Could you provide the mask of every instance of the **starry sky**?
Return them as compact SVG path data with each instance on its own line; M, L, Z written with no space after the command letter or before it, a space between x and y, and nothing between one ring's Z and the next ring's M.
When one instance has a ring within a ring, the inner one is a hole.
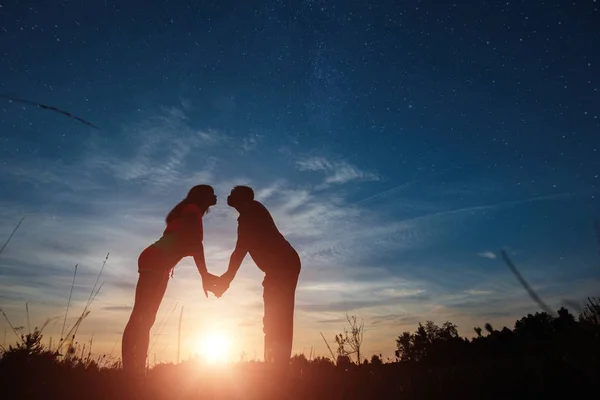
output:
M139 253L162 234L165 214L197 183L213 184L220 202L205 218L205 247L209 271L224 273L236 236L236 212L225 205L225 197L235 184L250 184L302 258L303 268L298 288L294 352L328 354L319 332L331 339L344 328L345 312L365 320L365 354L393 355L396 337L421 321L454 322L462 335L471 336L475 325L512 326L517 317L539 310L498 255L504 248L539 295L554 309L599 293L600 258L593 220L600 217L600 5L595 1L466 1L446 4L430 1L152 1L8 1L0 2L0 93L58 107L97 125L98 130L55 112L0 99L0 235L3 244L22 217L26 217L0 258L0 305L15 326L27 326L25 303L33 326L64 314L76 263L78 268L67 326L82 312L107 253L109 257L98 284L104 283L77 337L82 343L94 336L95 353L119 355L121 334L133 302ZM181 261L169 286L152 335L151 361L173 361L178 317L184 307L183 339L187 356L205 332L224 330L233 337L236 356L243 351L250 358L262 356L262 275L248 257L228 293L221 299L205 299L192 260ZM46 335L58 340L63 319L54 318L45 329ZM9 331L2 344L15 339Z

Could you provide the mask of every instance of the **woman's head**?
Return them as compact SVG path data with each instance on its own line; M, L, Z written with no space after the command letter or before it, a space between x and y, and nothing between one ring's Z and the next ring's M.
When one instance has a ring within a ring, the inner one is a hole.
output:
M207 212L209 208L217 203L217 197L214 193L214 189L209 185L198 185L189 190L187 197L179 202L169 213L166 218L167 223L176 218L177 218L186 205L190 204L194 204L199 207L203 214Z
M186 200L191 203L198 205L202 209L207 209L217 203L217 197L214 193L214 189L209 185L203 185L198 185L191 188L186 197Z

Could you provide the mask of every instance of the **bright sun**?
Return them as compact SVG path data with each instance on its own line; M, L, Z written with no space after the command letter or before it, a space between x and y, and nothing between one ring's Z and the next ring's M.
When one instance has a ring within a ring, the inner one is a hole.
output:
M223 332L209 332L199 339L197 351L202 358L208 362L213 363L224 363L228 360L231 342L229 336Z

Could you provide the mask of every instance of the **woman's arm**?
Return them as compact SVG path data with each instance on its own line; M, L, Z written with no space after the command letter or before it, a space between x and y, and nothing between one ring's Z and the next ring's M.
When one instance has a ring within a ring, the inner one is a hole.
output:
M195 254L193 255L194 261L199 272L202 277L203 278L204 278L209 275L209 273L207 269L205 260L203 244L201 242L198 246L197 244L197 250Z
M182 216L185 226L184 242L186 247L192 251L189 254L193 256L197 269L201 276L203 289L206 297L208 298L208 291L212 291L214 294L216 281L218 278L214 275L209 273L207 269L204 251L203 242L202 217L196 210L190 207L189 209L184 211Z
M202 216L200 215L196 206L190 204L185 207L181 215L181 222L183 226L182 236L180 238L187 254L193 256L196 265L200 275L204 277L208 273L205 260L203 242Z
M198 251L193 256L195 263L200 274L202 279L202 284L205 295L208 299L208 291L213 292L219 298L223 293L218 294L216 288L219 278L216 276L208 272L205 261L204 253L202 244L200 244Z

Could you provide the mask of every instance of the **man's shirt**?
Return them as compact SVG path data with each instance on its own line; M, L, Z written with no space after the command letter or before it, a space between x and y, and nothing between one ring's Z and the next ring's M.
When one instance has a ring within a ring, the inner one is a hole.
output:
M238 242L237 246L247 250L258 267L265 272L274 269L285 267L283 264L293 259L290 257L297 257L295 250L279 231L272 217L267 209L259 201L253 201L240 215L238 219Z

